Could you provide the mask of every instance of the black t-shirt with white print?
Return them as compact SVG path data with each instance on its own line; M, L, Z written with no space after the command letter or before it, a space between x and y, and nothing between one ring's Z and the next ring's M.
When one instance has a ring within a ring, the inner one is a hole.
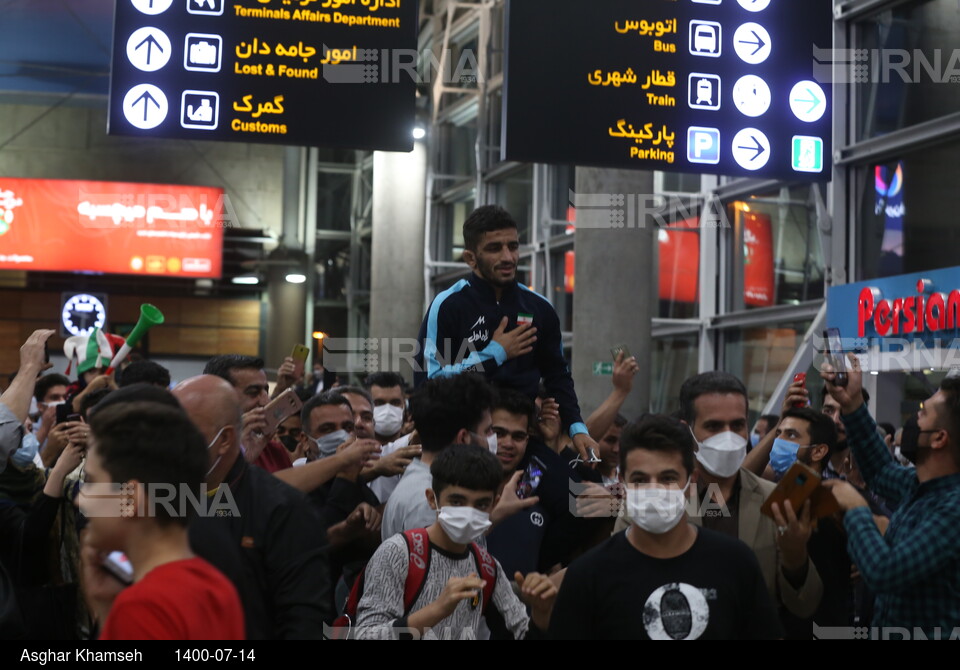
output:
M640 552L628 542L625 531L618 533L574 562L567 571L551 619L550 638L563 639L774 639L782 636L777 612L768 594L759 565L752 551L743 542L700 527L694 545L682 555L668 559L656 559Z

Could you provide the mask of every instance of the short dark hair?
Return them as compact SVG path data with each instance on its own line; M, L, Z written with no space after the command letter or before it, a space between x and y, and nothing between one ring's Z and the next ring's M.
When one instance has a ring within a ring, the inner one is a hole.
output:
M476 251L484 234L508 228L519 229L517 223L507 211L498 205L486 205L476 209L468 216L463 225L463 232L464 246L466 250Z
M480 422L484 412L490 409L493 403L493 394L490 386L481 375L474 373L464 373L453 376L429 379L411 397L411 413L424 451L436 453L454 442L459 431L463 429L472 431Z
M721 371L709 371L692 376L686 379L681 386L679 397L680 401L680 418L692 425L695 420L694 402L698 397L708 394L738 394L742 395L749 411L749 402L746 388L742 381L732 374Z
M123 403L148 402L165 405L177 409L183 409L175 396L167 390L145 382L141 382L113 391L106 395L97 403L89 408L87 416L92 416L108 406Z
M526 395L514 389L508 388L497 388L491 410L503 410L513 415L524 416L527 418L528 426L528 430L533 427L535 423L536 407L533 401Z
M775 428L780 419L780 417L774 414L764 414L759 417L758 422L761 420L765 421L768 427L767 430L768 432L774 428Z
M61 374L53 373L40 377L35 383L34 395L37 402L43 402L43 399L49 390L54 386L62 385L70 387L71 382L67 377Z
M365 377L363 382L363 386L368 389L375 385L382 388L392 388L398 386L404 391L406 388L406 381L399 373L387 371L383 371L373 373Z
M310 415L314 409L327 405L336 406L344 405L349 408L352 416L353 409L348 399L339 393L340 388L326 391L312 397L305 403L301 411L301 423L304 430L309 434L313 432L313 427L310 422Z
M358 395L366 399L372 410L373 406L373 400L369 391L359 386L340 386L336 387L335 391L342 395L343 394L353 394Z
M201 488L207 468L208 458L205 440L183 410L152 402L131 402L111 405L94 413L90 423L97 451L107 472L114 483L122 483L135 479L144 484L171 484L176 492L172 507L185 509L186 515L172 515L165 505L154 505L152 499L150 511L161 525L175 523L186 527L192 505L182 504L183 486L187 487L196 500L203 500Z
M298 386L293 389L295 393L301 402L305 403L309 401L314 395L311 388Z
M650 451L673 452L681 455L683 465L689 477L693 473L695 448L692 435L688 426L683 425L680 421L668 416L648 414L642 417L635 423L627 424L620 437L620 471L626 476L627 454L636 449L645 449Z
M142 382L149 383L166 389L170 386L171 379L169 371L163 366L153 361L144 359L130 363L121 373L118 382L119 387L123 387Z
M114 391L109 388L102 388L87 394L81 399L79 414L85 419L89 416L90 410L96 406Z
M824 403L826 398L829 394L826 384L821 387L820 394L820 406L822 410ZM865 388L861 388L861 392L863 397L864 404L869 403L870 395L868 391Z
M614 426L623 428L625 426L629 423L627 418L623 414L617 413L613 421Z
M219 355L210 359L204 367L203 374L215 375L224 379L232 385L235 385L235 381L232 375L232 371L238 369L247 369L262 370L265 365L263 359L244 355L234 354L228 354L226 355Z
M953 450L953 455L956 465L960 468L960 378L947 376L940 384L940 391L945 395L945 401L943 406L945 410L945 415L941 417L938 410L938 419L942 419L944 423L944 428L950 436L950 444Z
M834 454L838 444L838 435L834 421L823 413L807 407L801 408L790 408L783 412L782 418L794 417L808 422L808 431L811 441L811 445L825 444L828 448L827 459Z
M430 468L432 479L432 488L438 500L442 491L451 486L458 486L473 491L489 491L496 495L503 478L503 468L499 461L489 450L473 445L457 444L443 450L434 459Z

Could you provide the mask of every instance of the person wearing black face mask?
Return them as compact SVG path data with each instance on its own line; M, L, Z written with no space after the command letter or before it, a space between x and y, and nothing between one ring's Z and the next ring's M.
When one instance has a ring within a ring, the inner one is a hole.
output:
M901 435L900 455L914 465L918 464L918 458L920 454L921 444L920 446L921 435L939 432L935 429L927 430L921 430L917 417L912 417L904 424ZM925 448L929 448L928 444Z
M277 429L276 437L291 454L296 452L302 430L301 419L299 415L293 415L282 422Z
M873 626L921 629L928 638L939 638L942 631L953 631L960 618L960 378L946 377L937 392L923 404L916 418L917 428L903 431L902 444L916 461L916 469L896 464L866 408L861 395L862 376L858 359L852 355L847 387L834 385L835 374L829 370L823 375L829 391L841 407L851 449L869 489L899 505L884 536L875 525L865 499L847 482L826 482L845 513L844 523L848 536L848 549L865 582L877 594Z

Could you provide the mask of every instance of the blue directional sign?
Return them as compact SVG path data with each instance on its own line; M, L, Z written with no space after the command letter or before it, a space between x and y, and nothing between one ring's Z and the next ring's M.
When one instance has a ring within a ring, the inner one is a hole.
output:
M508 160L814 181L831 179L831 101L829 84L815 77L814 47L829 49L832 43L832 0L592 0L507 0L507 55L505 71L502 158Z

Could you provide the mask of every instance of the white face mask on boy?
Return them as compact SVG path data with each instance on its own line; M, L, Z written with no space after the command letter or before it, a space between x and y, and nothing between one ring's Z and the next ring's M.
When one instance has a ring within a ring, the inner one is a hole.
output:
M457 544L469 544L483 535L492 525L489 518L489 514L468 506L447 506L440 508L438 518L440 526L450 539Z

